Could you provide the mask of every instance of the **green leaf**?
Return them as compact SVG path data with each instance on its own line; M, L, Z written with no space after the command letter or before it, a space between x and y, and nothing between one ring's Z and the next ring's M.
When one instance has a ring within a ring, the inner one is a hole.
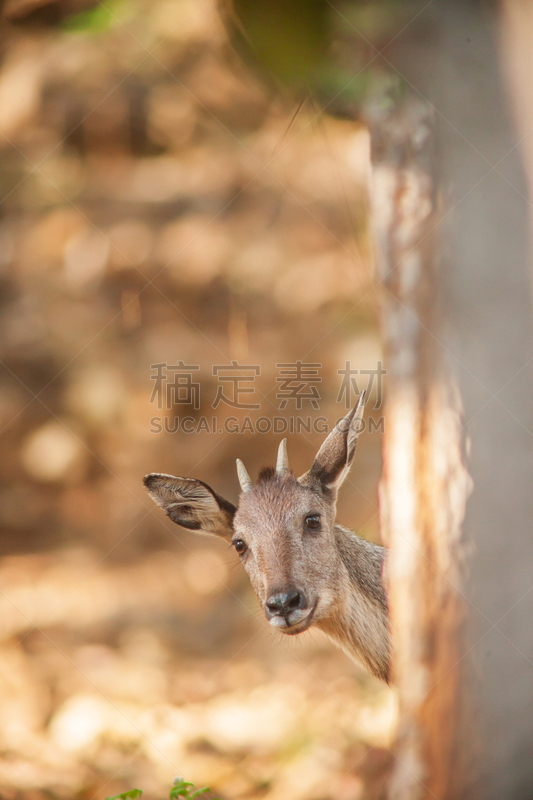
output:
M143 792L141 789L136 788L116 795L112 797L107 797L106 800L135 800L141 796Z
M333 7L329 0L270 0L264 3L257 0L234 0L232 7L236 22L232 29L236 45L257 64L286 85L299 87L308 83L323 60L328 46L329 19Z
M176 778L174 781L173 788L171 788L169 798L173 800L173 798L182 797L188 798L190 796L188 787L192 787L194 784L186 781L182 778Z
M209 787L198 789L191 793L189 788L194 786L194 784L186 781L182 778L176 778L174 781L173 787L170 791L170 800L175 800L175 798L183 797L186 800L191 800L210 791Z
M63 23L63 28L69 32L75 32L100 33L105 31L122 22L124 15L124 3L119 0L108 0L105 5L97 5L96 7L84 10L67 18Z

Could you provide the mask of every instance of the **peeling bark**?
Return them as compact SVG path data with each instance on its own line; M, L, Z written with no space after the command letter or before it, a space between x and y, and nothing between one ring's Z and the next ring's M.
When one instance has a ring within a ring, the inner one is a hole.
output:
M441 266L438 222L439 202L434 171L434 118L428 106L410 97L396 113L372 120L374 148L373 208L380 275L384 289L381 303L384 336L387 348L388 390L384 452L385 469L381 490L383 537L390 549L388 572L392 626L395 640L394 679L399 689L401 722L398 733L396 767L389 796L400 799L424 797L427 791L441 797L446 789L453 748L453 733L450 726L457 695L458 628L465 612L455 587L458 580L458 542L469 482L461 457L459 398L438 342L442 316L437 302ZM438 736L427 737L427 729L434 728Z
M383 285L382 318L388 373L383 480L381 490L383 536L390 549L388 572L394 653L393 672L400 696L400 720L389 797L395 800L530 798L533 785L533 759L527 755L533 742L533 642L530 632L533 613L533 501L533 424L533 346L528 259L528 200L514 127L508 110L497 50L498 18L490 4L433 1L416 24L396 44L392 60L412 88L393 109L368 111L373 145L373 204L378 262Z

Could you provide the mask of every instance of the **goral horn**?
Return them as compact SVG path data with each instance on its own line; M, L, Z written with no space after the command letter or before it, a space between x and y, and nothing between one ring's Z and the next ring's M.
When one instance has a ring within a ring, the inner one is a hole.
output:
M240 459L236 459L238 479L242 490L244 492L248 491L252 486L252 481L243 463Z
M278 451L276 469L277 474L283 475L289 471L288 455L287 450L287 440L285 437L280 443Z

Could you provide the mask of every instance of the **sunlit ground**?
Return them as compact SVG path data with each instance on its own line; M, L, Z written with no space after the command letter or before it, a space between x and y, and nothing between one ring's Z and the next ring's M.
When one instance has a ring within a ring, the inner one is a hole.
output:
M103 797L134 786L143 787L148 796L163 796L162 791L178 773L200 785L210 784L224 797L308 798L312 797L351 798L362 796L364 781L374 782L388 762L386 751L396 710L394 694L335 653L329 643L314 633L296 642L276 641L257 614L254 599L245 593L236 607L227 602L227 593L240 579L229 579L223 556L193 551L185 560L171 552L155 551L141 564L109 568L88 550L80 549L44 556L6 558L0 577L8 600L2 600L1 723L3 756L0 768L1 785L26 791L38 788L63 796ZM198 557L209 567L198 566Z

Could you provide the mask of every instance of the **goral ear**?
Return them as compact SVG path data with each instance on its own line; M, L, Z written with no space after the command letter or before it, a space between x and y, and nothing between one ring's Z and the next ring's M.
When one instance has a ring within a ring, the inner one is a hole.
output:
M188 529L218 536L230 541L233 533L233 519L237 508L231 503L220 496L206 484L196 479L177 477L165 474L153 473L144 477L143 482L149 494L156 504L162 507L173 522Z
M321 446L309 471L298 480L302 485L310 485L318 483L323 487L332 490L337 490L346 478L355 454L357 439L362 427L362 418L365 399L365 393L363 391L355 408L337 424Z

